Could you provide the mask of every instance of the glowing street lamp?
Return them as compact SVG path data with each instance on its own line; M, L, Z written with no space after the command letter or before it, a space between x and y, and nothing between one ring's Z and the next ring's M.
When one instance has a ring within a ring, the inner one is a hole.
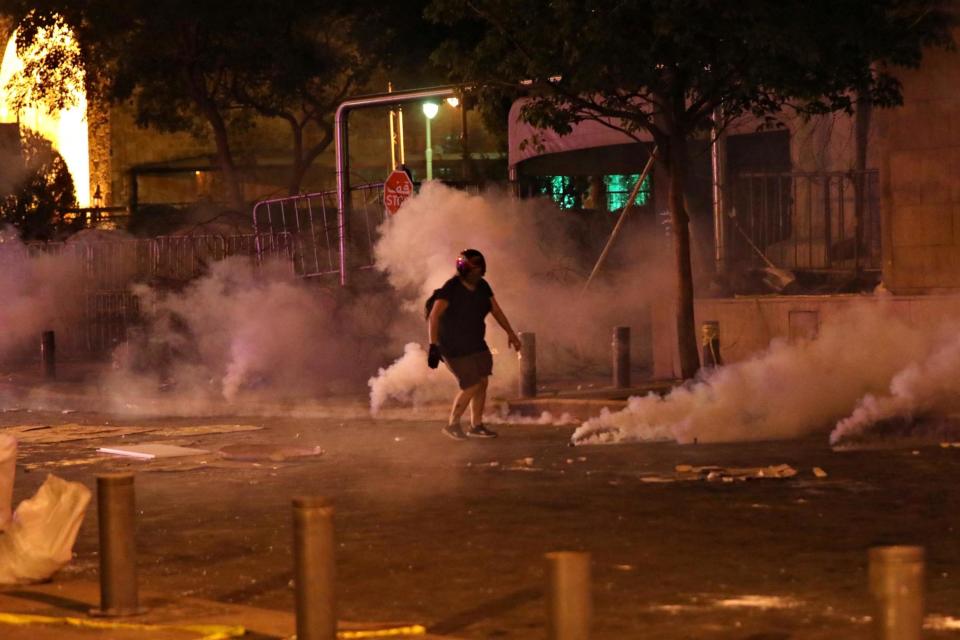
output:
M421 106L425 117L426 129L426 146L425 150L426 168L426 180L432 180L432 157L433 153L431 135L431 121L437 114L439 110L438 104L431 102L426 102Z

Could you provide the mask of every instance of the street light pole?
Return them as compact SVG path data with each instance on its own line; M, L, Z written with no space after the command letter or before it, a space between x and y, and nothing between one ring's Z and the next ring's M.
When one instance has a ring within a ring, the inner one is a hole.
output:
M422 109L425 117L426 129L426 146L425 150L426 170L426 178L428 181L433 179L432 163L433 155L431 133L431 121L438 114L439 107L436 103L430 102L424 102Z

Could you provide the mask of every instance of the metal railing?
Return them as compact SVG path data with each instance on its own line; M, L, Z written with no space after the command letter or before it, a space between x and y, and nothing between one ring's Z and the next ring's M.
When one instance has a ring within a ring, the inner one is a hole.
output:
M259 201L253 208L253 223L256 237L260 239L281 236L288 237L294 272L303 277L322 276L339 273L339 228L336 190ZM373 247L377 238L377 229L385 217L382 182L351 187L350 195L348 242L352 252L351 263L354 268L370 268L373 264ZM270 253L270 248L259 243L255 248L258 259Z
M864 172L786 173L745 173L734 177L728 219L726 258L728 265L756 263L759 257L746 241L744 235L778 267L801 271L846 271L879 270L881 266L881 246L879 192L879 171L869 170Z
M130 289L134 283L148 283L161 288L175 288L204 274L212 263L231 256L239 256L257 260L259 247L262 256L275 256L288 261L291 255L291 234L276 233L262 236L251 234L166 236L147 239L117 239L86 241L37 243L0 242L0 267L8 279L15 282L30 282L37 272L39 261L50 260L49 264L41 268L63 277L47 281L55 290L60 317L72 319L68 321L54 321L55 326L36 328L56 330L58 350L68 356L107 353L124 340L130 327L139 322L141 309L138 298Z

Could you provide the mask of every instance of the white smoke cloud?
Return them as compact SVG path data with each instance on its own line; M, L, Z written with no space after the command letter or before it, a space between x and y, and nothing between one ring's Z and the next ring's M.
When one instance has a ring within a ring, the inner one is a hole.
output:
M885 395L869 393L859 401L852 414L838 423L830 436L830 443L836 445L867 434L872 426L893 419L911 420L931 413L943 416L960 410L960 327L950 325L937 334L925 356L908 364L893 376Z
M212 264L208 274L190 283L182 292L162 292L140 284L135 287L145 319L145 329L119 348L114 357L115 369L108 382L118 410L157 394L158 389L165 389L175 402L201 413L205 406L219 407L249 397L279 398L315 392L336 381L356 377L363 364L353 336L340 330L340 324L334 320L333 302L323 297L320 290L294 278L283 264L270 263L257 267L245 258L230 258Z
M392 400L401 403L419 407L427 403L452 398L458 388L452 376L437 376L427 366L427 355L420 343L408 343L404 348L404 354L392 364L385 368L380 368L377 375L369 380L371 412L378 413L388 401Z
M79 262L71 256L54 253L38 253L32 257L28 249L19 239L16 230L11 227L0 228L0 301L0 358L15 358L38 347L41 331L53 330L63 335L65 329L75 323L83 314L82 272Z
M671 439L681 443L778 439L791 438L826 428L843 419L860 403L861 425L870 422L865 409L879 404L865 399L886 390L893 379L905 398L880 404L899 410L916 405L919 398L947 398L943 385L928 380L937 365L943 365L950 357L940 352L942 334L910 326L895 314L890 303L879 301L873 304L861 304L824 322L819 338L791 343L778 339L756 357L711 371L701 380L676 389L666 396L632 397L624 411L604 414L584 423L572 436L576 444ZM916 364L937 353L920 376Z
M547 200L519 200L505 193L489 192L477 195L429 182L381 227L381 238L375 248L376 263L402 298L408 311L420 317L420 334L405 337L426 343L426 323L423 319L423 302L454 273L454 259L465 248L476 248L485 254L488 266L487 279L515 330L537 333L538 366L546 375L607 373L609 365L610 333L615 325L631 325L638 328L648 322L647 309L649 302L669 290L672 274L669 267L644 254L627 233L618 240L619 250L628 256L626 268L609 268L585 295L582 287L598 252L594 247L584 250L573 213L561 211ZM440 394L427 389L447 375L407 364L408 360L423 355L408 346L400 360L370 380L372 409L376 411L388 397L411 401ZM516 388L517 367L507 347L505 336L492 318L488 322L487 342L501 355L496 360L491 393L510 392Z

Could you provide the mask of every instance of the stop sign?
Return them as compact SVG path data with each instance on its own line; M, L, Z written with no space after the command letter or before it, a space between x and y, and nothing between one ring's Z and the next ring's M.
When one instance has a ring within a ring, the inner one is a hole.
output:
M395 214L407 198L414 193L414 185L408 174L402 170L394 170L387 178L384 183L384 203L385 207L390 214Z

